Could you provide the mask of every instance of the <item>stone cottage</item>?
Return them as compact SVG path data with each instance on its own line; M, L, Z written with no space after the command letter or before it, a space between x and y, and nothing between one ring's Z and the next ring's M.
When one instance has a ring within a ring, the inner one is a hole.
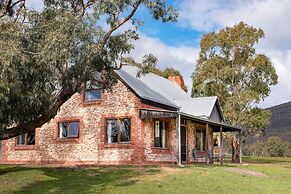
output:
M240 133L240 129L224 123L224 118L217 97L191 98L189 94L181 89L183 82L182 77L167 79L151 73L137 77L138 68L131 66L124 66L119 70L115 71L118 81L111 92L103 91L98 88L84 86L83 91L75 94L65 103L61 107L54 119L33 131L8 140L0 142L0 163L7 164L21 164L26 163L45 164L80 165L137 165L160 164L179 164L195 162L195 158L192 153L193 149L200 155L205 155L206 162L211 162L214 142L213 133L218 131L222 139L222 132L229 131L236 131Z

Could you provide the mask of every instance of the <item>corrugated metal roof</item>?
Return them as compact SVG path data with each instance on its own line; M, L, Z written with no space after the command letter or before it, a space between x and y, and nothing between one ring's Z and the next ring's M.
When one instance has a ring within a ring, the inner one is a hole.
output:
M152 86L154 83L142 81L142 77L146 77L147 76L142 76L140 78L136 77L136 74L138 69L136 67L128 66L123 66L122 69L116 70L116 72L126 84L134 90L137 94L139 96L144 99L156 102L173 107L178 108L180 107L174 102L165 97L161 94L152 89ZM132 73L135 72L135 75Z
M116 72L128 85L130 87L142 98L156 102L173 107L180 108L180 112L191 115L204 118L209 118L217 100L217 97L214 96L210 97L205 97L193 98L187 93L183 90L175 83L169 80L155 74L150 73L137 77L138 67L128 66L123 66L120 70L116 70Z
M209 97L203 97L187 99L179 100L177 102L181 108L180 111L180 112L196 116L205 118L209 118L214 107L216 103L217 99L217 97L216 96L213 96Z

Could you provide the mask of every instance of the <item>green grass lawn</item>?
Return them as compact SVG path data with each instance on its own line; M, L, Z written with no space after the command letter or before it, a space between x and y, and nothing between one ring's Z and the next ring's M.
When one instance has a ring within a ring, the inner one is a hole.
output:
M0 193L152 193L231 193L291 193L291 158L257 158L243 158L247 165L237 165L228 163L222 166L214 164L209 166L200 164L193 165L182 168L174 167L105 167L69 168L35 168L22 166L0 165ZM250 174L244 172L251 172Z

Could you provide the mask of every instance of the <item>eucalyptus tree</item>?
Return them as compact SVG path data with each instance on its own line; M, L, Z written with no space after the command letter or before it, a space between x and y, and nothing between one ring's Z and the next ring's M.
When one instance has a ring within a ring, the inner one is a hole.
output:
M164 0L43 0L44 8L39 12L26 7L26 0L0 0L0 75L1 79L0 86L0 140L7 139L29 131L44 124L56 115L58 108L75 93L79 91L83 82L90 80L104 89L110 89L116 81L112 70L120 68L123 63L123 55L128 53L134 48L133 41L138 39L138 29L144 22L139 18L135 18L135 14L142 8L148 9L154 20L160 20L164 22L175 22L177 18L177 11Z
M195 71L192 75L193 84L192 91L192 96L208 96L215 95L219 97L226 119L234 125L240 125L247 129L244 134L246 136L252 133L258 134L268 126L270 118L270 111L261 109L257 107L258 103L270 94L272 85L276 85L278 77L270 59L266 55L257 53L255 46L264 35L263 30L252 27L242 22L232 27L227 27L216 33L214 32L204 35L200 43L200 54L197 62Z

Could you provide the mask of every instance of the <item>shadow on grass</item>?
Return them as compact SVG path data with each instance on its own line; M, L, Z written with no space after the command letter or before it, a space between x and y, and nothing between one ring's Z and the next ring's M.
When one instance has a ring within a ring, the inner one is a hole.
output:
M26 186L22 186L20 190L13 193L93 193L105 193L108 188L120 187L124 187L136 184L138 181L138 177L151 174L155 174L161 172L158 169L136 168L104 167L95 167L93 168L31 168L41 171L41 173L49 178L49 180L36 180Z
M19 172L27 170L27 168L20 166L7 166L3 165L0 169L0 176L8 173Z

